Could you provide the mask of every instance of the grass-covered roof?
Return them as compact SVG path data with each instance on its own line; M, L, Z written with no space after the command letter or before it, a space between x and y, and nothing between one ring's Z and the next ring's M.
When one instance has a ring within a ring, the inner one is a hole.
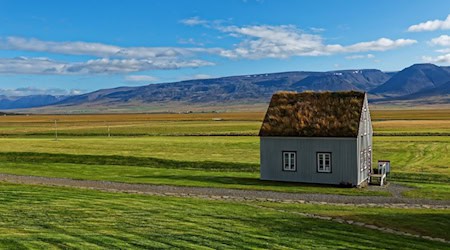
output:
M361 112L364 100L364 93L352 91L346 92L304 92L300 93L294 92L278 92L273 95L262 125L259 136L289 136L312 137L357 137Z

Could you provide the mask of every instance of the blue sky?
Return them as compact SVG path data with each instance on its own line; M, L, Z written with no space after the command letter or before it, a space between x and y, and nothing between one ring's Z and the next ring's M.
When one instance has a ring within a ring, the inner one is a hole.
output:
M387 71L396 71L415 63L429 62L441 65L450 65L450 1L301 1L277 0L155 1L40 1L0 0L0 95L53 94L77 93L119 86L133 86L189 79L288 71L326 71L344 69L376 68Z

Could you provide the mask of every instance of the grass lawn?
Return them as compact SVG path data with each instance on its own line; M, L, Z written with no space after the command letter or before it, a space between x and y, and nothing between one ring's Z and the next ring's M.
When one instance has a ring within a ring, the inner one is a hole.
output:
M291 212L302 212L334 217L338 217L343 219L356 221L374 225L381 227L385 227L415 234L426 235L450 240L450 236L448 233L450 230L450 212L445 210L425 209L412 209L390 208L372 208L364 207L342 206L317 205L309 204L294 204L272 203L260 203L260 206L276 208Z
M447 249L448 244L388 234L351 225L344 225L333 222L307 218L298 215L257 208L238 203L186 198L160 197L129 194L107 193L89 190L4 184L0 184L0 248L11 249L44 248L44 249L59 248L69 249L74 248L90 249L159 248L217 249L224 248L255 249L266 249L270 248L281 249L293 248L298 249L347 249L351 248L374 249ZM426 222L410 213L403 216L416 226ZM436 235L442 234L436 229L429 226L423 229L424 233ZM448 216L435 212L432 218L444 218L448 221Z
M141 183L238 188L281 191L333 193L356 195L366 194L377 195L387 195L382 193L356 189L347 189L318 186L259 181L259 138L253 137L220 136L216 137L190 136L157 136L153 137L116 137L108 139L96 137L64 138L59 141L40 138L2 138L0 142L5 147L0 147L0 172L16 174L104 180ZM450 199L448 185L450 174L448 162L450 162L450 137L442 136L413 136L409 137L389 136L374 137L374 159L391 159L393 166L391 180L407 183L419 189L407 192L408 197L443 199Z
M206 161L259 164L259 137L225 136L155 136L153 137L117 137L113 138L81 137L64 138L59 141L54 141L50 139L26 138L0 138L0 144L6 147L0 147L0 152L28 152L79 155L106 155L148 157L181 161ZM393 171L400 172L450 174L449 166L450 158L450 137L446 136L381 136L374 138L374 159L390 159L393 163Z

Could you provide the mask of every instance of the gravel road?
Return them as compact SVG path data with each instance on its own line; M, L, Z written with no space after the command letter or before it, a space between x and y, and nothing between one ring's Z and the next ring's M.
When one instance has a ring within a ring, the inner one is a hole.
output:
M293 193L266 191L232 189L220 188L190 187L163 185L135 184L104 181L78 180L63 178L55 178L31 176L25 176L6 174L0 174L0 181L4 182L52 186L60 186L92 189L113 192L122 192L146 194L169 196L180 196L184 197L188 196L199 197L209 199L249 200L277 202L294 203L340 204L341 205L355 205L381 207L422 208L429 208L450 209L450 201L445 200L411 199L395 195L390 197L374 196L354 196L325 194L305 193ZM401 186L391 184L391 189L405 189Z

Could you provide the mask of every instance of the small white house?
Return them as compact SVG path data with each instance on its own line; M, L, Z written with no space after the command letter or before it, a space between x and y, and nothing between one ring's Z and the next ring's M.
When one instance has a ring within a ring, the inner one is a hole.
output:
M259 133L260 139L260 171L262 180L314 183L357 186L367 183L371 169L372 155L372 137L373 133L368 105L367 94L361 92L349 91L347 92L280 92L273 95Z

